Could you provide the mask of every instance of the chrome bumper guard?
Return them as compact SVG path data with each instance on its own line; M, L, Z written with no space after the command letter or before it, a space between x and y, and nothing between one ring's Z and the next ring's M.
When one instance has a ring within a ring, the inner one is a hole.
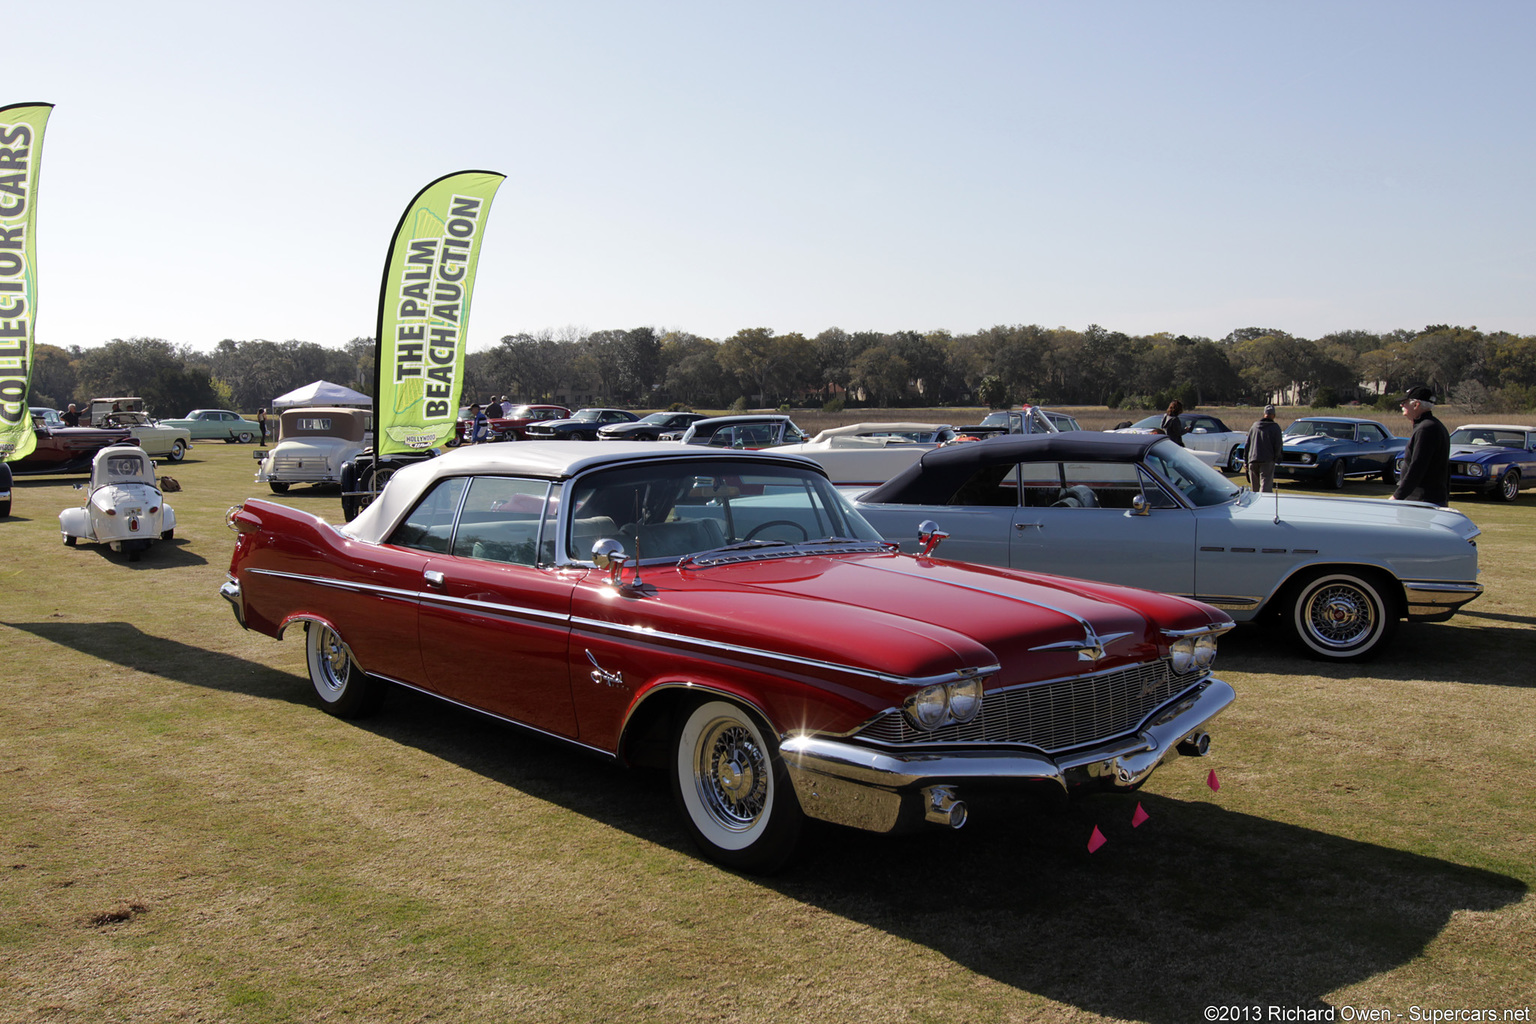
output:
M1440 581L1402 580L1406 599L1406 618L1417 621L1443 621L1452 617L1455 612L1482 594L1484 587L1474 582L1463 583Z
M936 787L960 788L966 784L1054 783L1065 794L1078 785L1093 783L1118 790L1138 787L1182 740L1194 735L1236 699L1232 686L1212 676L1195 691L1185 694L1150 716L1135 736L1117 742L1052 758L1043 752L1019 748L972 748L906 751L890 748L875 748L812 735L792 735L779 746L802 809L811 817L882 833L905 830L924 820Z
M235 618L243 630L247 628L243 616L243 607L241 601L241 587L237 580L231 578L222 584L219 591L220 595L231 604Z

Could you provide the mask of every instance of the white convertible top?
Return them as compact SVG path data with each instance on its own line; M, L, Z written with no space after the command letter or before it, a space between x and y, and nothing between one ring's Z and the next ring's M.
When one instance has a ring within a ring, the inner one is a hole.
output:
M340 531L344 534L366 542L379 543L401 517L441 478L478 474L497 474L561 480L597 466L638 460L681 459L704 461L754 459L763 458L792 463L821 472L821 467L812 460L766 451L723 449L628 441L524 441L462 446L435 458L407 464L392 476L380 496Z

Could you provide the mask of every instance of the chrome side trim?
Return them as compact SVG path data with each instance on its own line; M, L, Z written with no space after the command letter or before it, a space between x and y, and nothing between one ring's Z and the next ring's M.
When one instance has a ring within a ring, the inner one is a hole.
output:
M708 652L726 651L730 653L825 671L841 672L878 680L887 683L919 688L1001 672L1000 664L964 668L948 673L927 677L900 676L845 664L801 657L768 650L696 638L634 625L573 616L572 624L593 632L621 634L650 642L658 641Z
M617 755L613 752L583 743L573 738L536 727L524 722L459 701L432 690L428 689L377 673L368 673L382 680L401 687L418 692L438 700L514 726L519 729L597 754L609 760L617 760Z
M457 608L499 618L532 620L544 623L563 624L592 633L621 635L652 643L658 642L706 653L726 652L773 662L876 679L885 683L919 688L1000 672L1000 663L968 667L929 677L900 676L841 663L799 657L765 649L705 640L635 625L580 617L539 609L480 601L439 594L274 570L252 569L250 573L359 593L366 593L418 603Z
M1459 582L1416 580L1402 580L1406 602L1406 617L1412 620L1440 621L1449 618L1458 610L1482 594L1484 589L1481 585L1474 582Z

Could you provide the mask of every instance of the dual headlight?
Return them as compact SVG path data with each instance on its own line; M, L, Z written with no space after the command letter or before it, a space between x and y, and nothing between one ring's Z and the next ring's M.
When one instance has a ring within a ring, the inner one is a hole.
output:
M1484 475L1484 467L1480 464L1452 464L1453 471L1463 473L1470 477L1480 477Z
M1304 464L1314 464L1317 460L1316 454L1312 453L1303 453L1300 457L1300 462Z
M1176 673L1182 674L1197 670L1207 670L1213 664L1217 651L1217 636L1213 634L1207 634L1197 637L1188 637L1177 640L1171 645L1170 652L1173 668Z
M903 707L904 713L913 726L922 731L932 731L948 724L965 724L975 719L982 706L984 676L974 676L946 683L929 685L906 698Z

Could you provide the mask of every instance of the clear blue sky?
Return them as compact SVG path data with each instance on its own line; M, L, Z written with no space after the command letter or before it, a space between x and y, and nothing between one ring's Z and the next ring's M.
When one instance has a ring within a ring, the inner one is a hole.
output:
M1221 337L1238 326L1275 326L1309 338L1340 329L1387 330L1443 322L1536 334L1536 115L1531 59L1536 2L1308 2L806 3L356 2L185 3L55 0L8 13L3 48L5 102L52 101L39 205L40 343L94 346L114 337L153 336L207 350L223 337L339 343L373 331L385 245L408 199L432 178L466 167L506 172L485 237L469 331L475 350L517 331L655 327L720 337L753 325L813 335L826 328L970 332L1004 322Z

